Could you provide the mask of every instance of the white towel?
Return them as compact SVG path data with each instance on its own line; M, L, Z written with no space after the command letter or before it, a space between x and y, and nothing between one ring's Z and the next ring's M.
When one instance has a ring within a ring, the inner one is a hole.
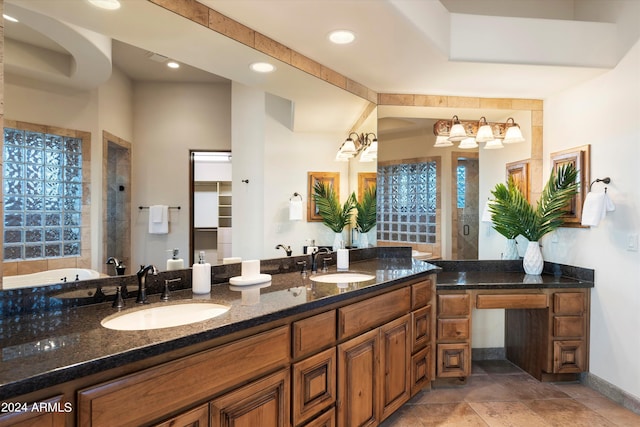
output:
M169 223L168 206L166 205L154 205L149 207L149 234L168 234L168 221Z
M302 200L295 199L297 200L290 200L289 205L289 220L293 221L298 220L302 220L303 212L303 204Z
M585 200L582 213L582 219L581 224L584 226L597 226L601 220L605 218L607 212L615 211L615 206L606 192L598 193L589 192L586 197Z

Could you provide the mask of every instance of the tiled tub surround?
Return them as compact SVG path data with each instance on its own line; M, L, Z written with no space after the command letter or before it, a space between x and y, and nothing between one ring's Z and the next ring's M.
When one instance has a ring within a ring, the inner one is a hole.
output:
M86 298L60 299L54 295L71 291L92 292L98 284L104 289L126 282L130 292L138 288L135 275L24 290L3 292L1 330L2 362L0 366L0 398L6 399L145 359L162 356L166 352L182 349L293 315L303 313L391 287L408 278L426 277L441 270L438 266L410 259L410 248L371 248L351 251L351 270L374 274L377 279L357 285L352 284L346 291L339 291L334 284L315 284L312 288L309 278L301 276L296 261L308 260L308 256L292 257L261 261L261 272L272 274L272 286L262 289L260 303L254 306L241 306L241 293L232 291L226 285L229 278L240 274L240 264L217 266L212 269L214 285L208 298L213 302L231 305L231 309L226 314L210 320L180 327L136 332L113 331L102 327L99 321L116 312L111 306L112 296L94 293ZM164 280L177 277L183 279L172 287L171 301L188 300L193 296L189 288L190 270L186 269L149 276L148 284L151 303L158 303ZM563 278L566 286L594 286L587 281L578 284L575 279ZM135 299L129 296L125 310L136 309ZM330 271L335 271L335 260L331 264ZM524 280L524 274L520 272L520 283Z

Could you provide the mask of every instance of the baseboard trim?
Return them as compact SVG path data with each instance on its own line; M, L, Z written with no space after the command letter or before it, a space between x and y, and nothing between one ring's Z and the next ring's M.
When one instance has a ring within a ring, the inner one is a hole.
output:
M640 399L622 390L618 387L595 375L589 372L580 374L580 382L585 385L597 391L618 404L640 415Z

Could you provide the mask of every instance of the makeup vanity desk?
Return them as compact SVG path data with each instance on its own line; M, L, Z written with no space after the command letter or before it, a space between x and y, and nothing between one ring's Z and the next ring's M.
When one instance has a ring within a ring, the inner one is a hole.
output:
M533 276L524 274L521 260L509 261L429 261L443 269L437 276L436 363L436 381L448 383L464 382L471 373L471 330L473 309L505 309L505 346L507 359L541 381L574 381L581 372L588 371L589 351L590 288L594 287L593 270L557 264L546 263L542 276Z

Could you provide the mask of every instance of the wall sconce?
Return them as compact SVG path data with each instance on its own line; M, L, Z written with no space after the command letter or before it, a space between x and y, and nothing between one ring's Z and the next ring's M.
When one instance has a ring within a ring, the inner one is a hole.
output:
M491 123L487 122L485 117L481 117L479 121L472 121L460 120L455 114L451 120L438 120L434 125L434 133L437 137L434 147L438 148L452 146L454 142L460 142L458 148L465 149L469 149L478 147L478 143L485 143L484 149L499 149L504 147L503 143L507 144L521 142L525 141L518 124L510 116L505 123Z
M363 133L359 134L355 132L351 132L338 150L335 161L346 161L359 155L360 157L359 162L369 162L374 161L377 157L378 141L375 133Z

